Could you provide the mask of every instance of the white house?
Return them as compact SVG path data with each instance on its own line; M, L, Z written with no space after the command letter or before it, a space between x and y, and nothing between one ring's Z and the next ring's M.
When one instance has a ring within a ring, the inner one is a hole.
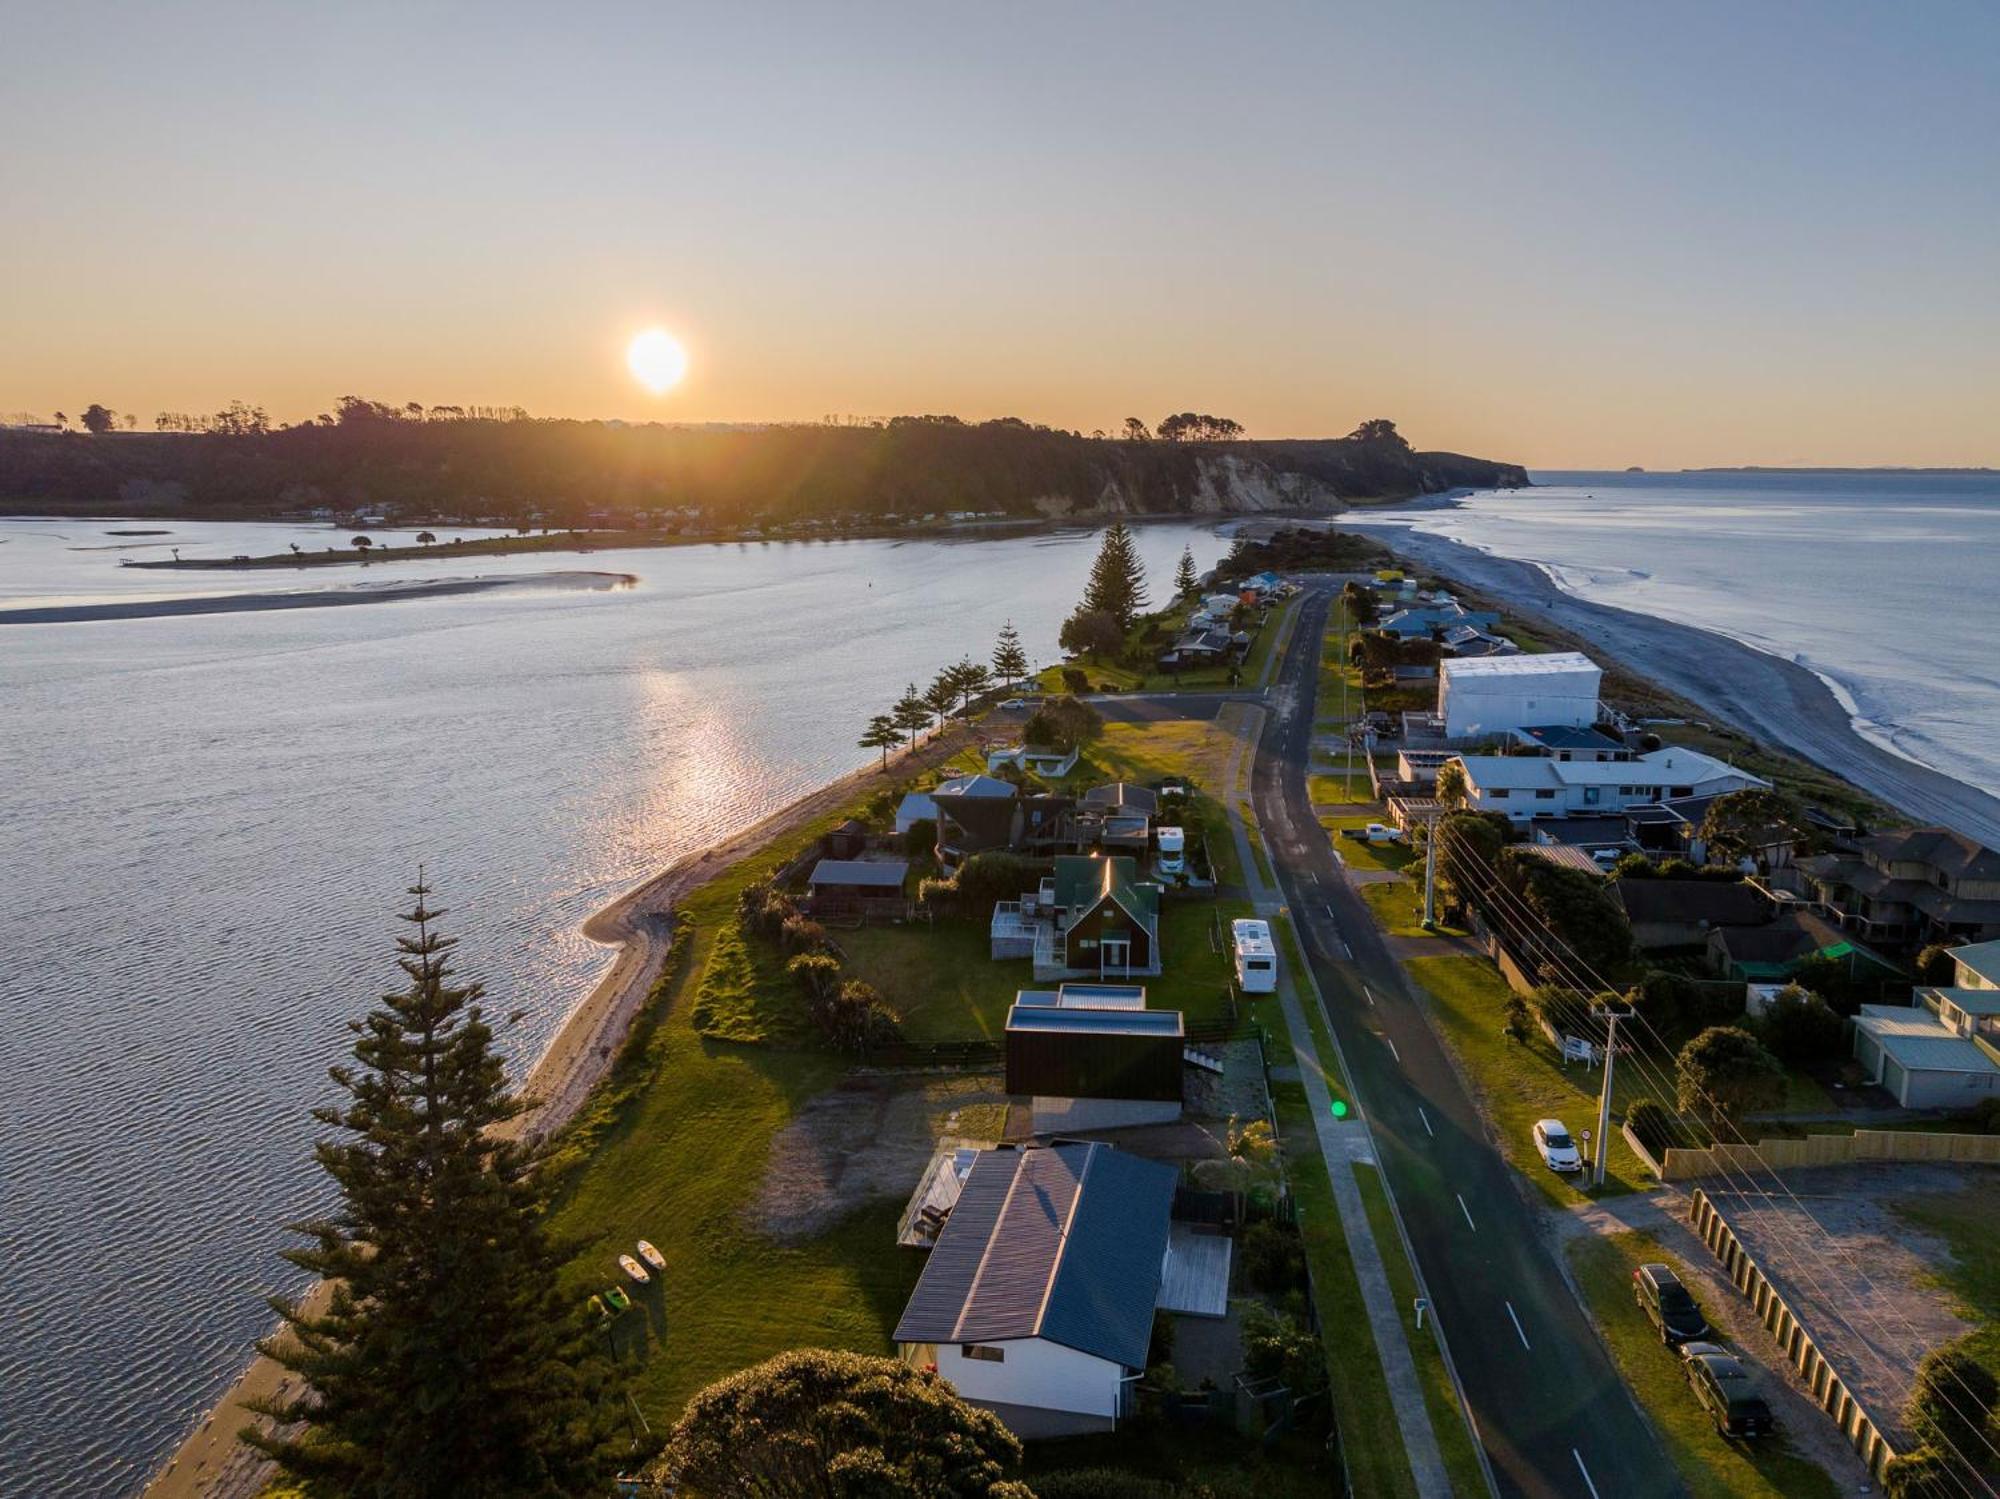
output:
M1537 726L1589 727L1598 717L1602 670L1582 653L1563 653L1477 656L1447 659L1440 666L1437 712L1447 739L1459 740L1511 734L1516 729Z
M1610 812L1684 796L1712 796L1740 790L1768 788L1769 782L1705 754L1682 747L1667 747L1624 761L1562 760L1543 755L1459 755L1453 761L1464 771L1467 805L1474 810L1499 812L1520 823L1535 817Z
M1079 751L1073 748L1066 751L1052 748L1022 745L990 750L986 757L987 772L991 774L1009 765L1048 779L1060 779L1074 769L1079 757Z
M1955 987L1969 989L2000 989L2000 941L1988 941L1961 946L1950 950L1949 954L1955 965Z
M1169 1245L1176 1170L1095 1142L1066 1141L1050 1145L982 1151L973 1164L893 1334L903 1361L940 1374L964 1399L992 1411L1024 1439L1109 1430L1133 1409L1132 1385L1145 1368Z
M1987 1046L1954 1028L1926 1007L1863 1005L1853 1020L1853 1051L1873 1082L1882 1087L1905 1108L1964 1108L2000 1093L2000 1065L1995 1064Z

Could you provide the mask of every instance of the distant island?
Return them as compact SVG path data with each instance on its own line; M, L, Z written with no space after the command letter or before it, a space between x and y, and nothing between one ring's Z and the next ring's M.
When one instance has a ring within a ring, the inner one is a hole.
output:
M354 527L462 526L665 530L680 534L821 521L848 529L951 520L1052 520L1117 515L1329 511L1359 500L1405 499L1454 489L1524 487L1531 482L1521 465L1413 448L1390 420L1371 420L1340 439L1250 440L1228 419L1181 412L1151 428L1132 417L1118 434L1066 432L1010 418L973 423L946 416L897 417L880 423L705 427L642 426L386 404L349 397L330 416L274 428L260 410L240 405L204 419L162 416L158 432L0 430L0 513L319 521Z
M1936 467L1888 465L1870 466L1789 466L1738 465L1682 469L1682 473L1757 473L1835 475L1901 474L1916 475L1988 475L2000 473L2000 469L1987 466L1958 467L1940 466Z

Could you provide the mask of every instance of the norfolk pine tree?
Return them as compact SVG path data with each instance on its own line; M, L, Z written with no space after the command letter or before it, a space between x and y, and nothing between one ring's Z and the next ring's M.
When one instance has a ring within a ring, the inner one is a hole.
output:
M1082 603L1083 611L1108 613L1117 620L1121 630L1129 629L1134 619L1148 602L1143 567L1130 534L1121 521L1114 521L1105 533L1087 583Z
M1009 619L1000 631L992 656L993 671L1008 686L1027 675L1030 664L1017 632Z
M313 1499L366 1495L417 1498L548 1499L604 1493L614 1465L617 1409L610 1372L580 1314L557 1288L562 1256L545 1229L540 1147L508 1138L497 1129L520 1114L480 1007L481 987L450 982L449 939L441 936L420 875L397 962L409 983L354 1023L353 1062L329 1069L345 1098L314 1113L336 1133L315 1146L315 1158L340 1189L333 1215L293 1226L313 1242L283 1256L332 1285L324 1311L272 1297L285 1326L259 1349L301 1378L298 1393L277 1395L252 1407L281 1424L275 1434L246 1429L244 1440L267 1453Z
M886 771L888 749L900 747L903 739L902 730L892 714L877 714L872 717L858 742L860 748L880 748L882 755L882 768Z
M1185 546L1177 566L1176 577L1176 588L1177 596L1184 598L1192 597L1199 587L1199 576L1190 545Z

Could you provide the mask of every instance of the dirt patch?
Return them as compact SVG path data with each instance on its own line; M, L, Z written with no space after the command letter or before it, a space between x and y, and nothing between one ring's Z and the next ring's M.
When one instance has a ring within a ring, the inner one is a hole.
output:
M1859 1401L1898 1447L1911 1444L1901 1418L1922 1354L1971 1330L1938 1277L1952 1262L1948 1246L1899 1217L1888 1204L1900 1198L1964 1191L1973 1168L1927 1165L1883 1164L1822 1169L1802 1174L1792 1184L1798 1198L1709 1193L1747 1251L1776 1286Z
M1205 1044L1198 1048L1216 1057L1225 1070L1219 1076L1192 1065L1184 1070L1184 1112L1195 1118L1227 1120L1233 1118L1248 1121L1266 1116L1266 1097L1262 1069L1262 1051L1259 1043L1254 1039Z
M942 1137L990 1141L1001 1138L1008 1103L997 1075L981 1074L940 1078L855 1078L807 1100L787 1125L774 1136L757 1198L747 1211L754 1228L768 1238L794 1242L815 1237L868 1200L909 1196Z

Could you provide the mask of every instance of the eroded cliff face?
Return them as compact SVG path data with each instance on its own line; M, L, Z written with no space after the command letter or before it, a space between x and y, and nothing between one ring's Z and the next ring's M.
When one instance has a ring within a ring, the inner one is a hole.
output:
M1317 454L1290 451L1273 461L1229 452L1195 456L1190 479L1163 492L1156 486L1144 491L1123 477L1108 478L1087 503L1063 494L1040 494L1031 499L1036 512L1052 519L1166 513L1213 515L1339 511L1356 499L1411 497L1454 489L1526 486L1530 480L1520 467L1446 454L1360 455L1337 452ZM1287 450L1302 450L1321 445L1291 444Z

